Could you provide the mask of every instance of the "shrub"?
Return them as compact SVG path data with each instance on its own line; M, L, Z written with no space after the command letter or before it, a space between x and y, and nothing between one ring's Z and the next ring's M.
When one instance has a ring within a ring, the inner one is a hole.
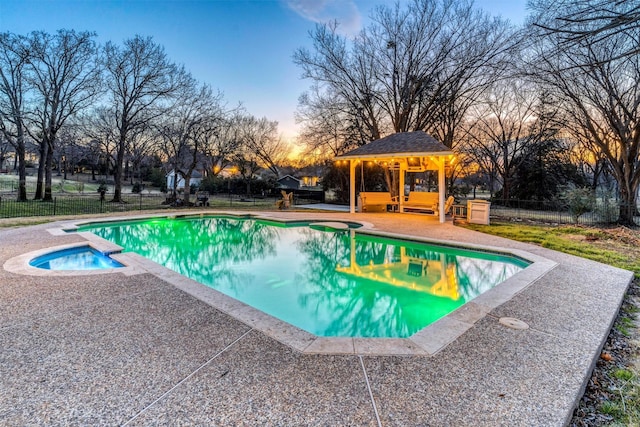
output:
M150 173L149 180L154 187L157 187L164 188L166 192L166 179L165 174L161 168L152 168Z
M107 186L105 182L106 181L100 181L98 188L97 187L97 192L100 193L106 193L108 190Z
M570 213L575 223L578 223L580 217L584 214L593 210L596 204L595 193L589 188L575 188L563 191L561 195L562 200L567 204Z
M224 178L220 176L206 176L201 182L200 188L204 191L207 191L212 194L218 193L226 191L228 187L226 182Z
M461 185L452 185L450 188L450 192L449 194L454 196L456 199L465 198L466 198L471 191L472 189L471 187L465 184Z

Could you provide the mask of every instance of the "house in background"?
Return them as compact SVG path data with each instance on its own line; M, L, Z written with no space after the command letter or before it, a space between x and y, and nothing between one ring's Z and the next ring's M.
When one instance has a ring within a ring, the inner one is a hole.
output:
M302 181L299 179L291 175L285 175L277 180L277 184L279 188L284 189L298 189L301 187Z
M319 164L315 164L313 165L309 165L304 167L299 170L296 176L300 177L303 183L303 187L317 187L321 186L322 177L327 173L327 166Z
M166 174L166 179L167 189L172 190L174 187L174 180L177 176L177 182L176 189L180 190L184 188L185 183L184 178L184 173L181 171L177 171L177 175L175 171L176 170L172 170ZM199 187L203 177L202 173L196 170L195 169L192 173L189 185Z
M320 177L315 175L311 176L305 175L306 176L302 176L301 181L302 179L302 186L307 187L315 187L319 185Z

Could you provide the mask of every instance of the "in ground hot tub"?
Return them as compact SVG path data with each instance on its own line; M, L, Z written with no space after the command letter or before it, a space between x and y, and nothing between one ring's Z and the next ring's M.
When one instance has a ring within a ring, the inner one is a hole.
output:
M107 269L123 267L123 264L96 250L90 246L80 246L56 251L32 259L29 264L34 267L49 270L86 270Z

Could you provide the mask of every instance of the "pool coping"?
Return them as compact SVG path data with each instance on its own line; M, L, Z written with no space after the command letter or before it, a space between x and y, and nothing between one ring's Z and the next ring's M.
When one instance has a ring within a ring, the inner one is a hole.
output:
M89 232L77 232L86 242L75 243L40 249L17 256L6 261L3 267L8 271L19 274L38 276L74 276L121 273L127 276L149 273L253 328L304 354L366 355L371 356L433 356L454 341L490 313L494 309L508 301L556 267L558 263L538 255L515 248L505 248L439 239L431 239L403 234L375 230L372 224L361 220L346 221L322 219L319 213L317 219L303 221L313 223L358 223L363 226L357 229L358 233L425 243L449 246L515 256L531 262L529 266L435 322L407 338L365 338L323 337L317 336L263 312L207 286L186 277L135 253L120 253L123 248ZM29 265L29 261L35 257L54 251L88 245L122 263L125 267L96 270L68 271L43 270ZM84 224L139 220L151 218L226 216L242 219L260 219L285 223L300 222L300 220L288 220L266 214L229 214L222 211L200 214L170 215L163 214L120 217L111 217L107 220L77 220L62 222L60 226L46 230L53 235L65 235Z

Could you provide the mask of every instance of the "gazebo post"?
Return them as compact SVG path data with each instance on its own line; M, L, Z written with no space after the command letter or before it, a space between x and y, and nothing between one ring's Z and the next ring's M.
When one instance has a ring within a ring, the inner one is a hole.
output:
M399 164L399 185L398 194L399 210L400 214L404 212L404 192L405 182L406 166L404 169L403 166L404 162L400 161Z
M445 223L445 214L444 210L446 185L445 180L445 158L439 155L437 165L438 163L438 197L439 201L438 205L439 215L439 219L440 223Z
M349 179L350 179L349 185L350 197L350 213L356 213L356 208L355 204L356 200L355 192L356 188L355 183L355 173L356 161L352 159L349 161L350 169Z

